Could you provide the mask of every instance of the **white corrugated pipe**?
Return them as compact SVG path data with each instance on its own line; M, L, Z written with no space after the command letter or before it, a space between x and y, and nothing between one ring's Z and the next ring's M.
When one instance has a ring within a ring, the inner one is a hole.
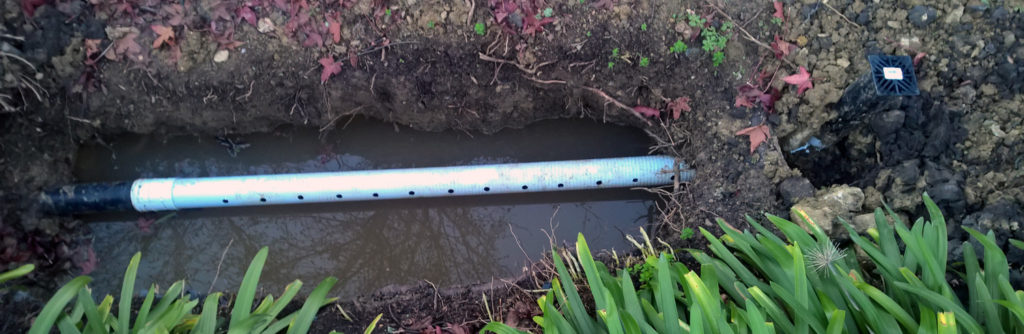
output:
M272 205L428 197L462 196L574 190L590 190L602 188L659 186L673 183L676 176L685 182L693 177L693 172L681 160L668 156L643 156L636 157L443 167L268 175L190 178L139 179L131 183L69 186L43 194L43 202L59 212L99 211L126 209L128 203L117 203L130 197L131 207L138 211L158 211L197 208ZM114 194L94 194L96 189Z

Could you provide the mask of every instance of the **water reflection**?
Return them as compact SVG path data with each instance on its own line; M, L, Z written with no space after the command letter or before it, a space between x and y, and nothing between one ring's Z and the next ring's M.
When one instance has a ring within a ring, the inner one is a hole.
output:
M537 259L550 244L544 231L555 227L557 242L574 240L577 232L584 232L593 249L627 248L622 236L647 223L653 199L644 193L624 190L388 201L186 211L151 226L146 225L161 215L124 213L84 217L91 222L93 246L100 261L93 284L98 293L117 292L125 265L136 250L144 252L137 285L141 289L154 282L166 287L176 279L185 277L191 290L200 293L237 288L249 262L262 245L271 247L261 286L276 294L292 279L304 280L307 291L326 275L340 278L336 291L345 296L364 294L391 284L409 284L425 279L440 286L480 281L517 274L529 258ZM618 128L573 122L578 131L552 131L566 123L479 138L497 146L484 147L457 134L426 134L406 130L384 143L377 139L381 131L370 131L361 137L348 132L319 143L314 132L293 134L289 137L249 136L253 146L233 159L214 143L196 144L196 138L161 140L123 137L114 147L118 159L112 159L109 149L89 146L81 150L77 174L82 181L130 179L135 177L202 176L365 169L548 160L553 151L564 159L593 158L644 154L646 142L633 132ZM598 140L613 143L600 152L578 147L577 141ZM573 138L561 141L566 145L528 145L558 141L561 135ZM502 150L519 155L497 155L485 150ZM360 131L377 126L371 123L360 127ZM532 146L535 153L521 147Z

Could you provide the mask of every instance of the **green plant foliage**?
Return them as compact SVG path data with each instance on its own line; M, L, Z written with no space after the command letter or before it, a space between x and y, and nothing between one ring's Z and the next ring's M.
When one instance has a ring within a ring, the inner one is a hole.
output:
M4 283L4 282L24 276L28 274L36 268L33 264L26 264L7 272L0 273L0 284Z
M543 10L543 15L545 18L549 18L553 16L553 8L549 7L548 7Z
M648 28L648 27L646 23L642 23L641 26L641 31L642 31L646 32Z
M685 241L693 237L695 232L692 228L685 228L681 230L680 235L680 239Z
M1009 269L1004 251L997 247L995 235L964 228L984 250L979 262L971 242L965 240L963 270L951 270L947 264L948 245L945 219L927 193L923 196L928 218L920 218L908 227L890 211L875 210L876 226L869 239L857 234L849 224L843 222L854 244L867 256L863 260L837 247L804 213L793 212L808 230L791 221L770 215L766 218L786 239L780 238L752 218L747 220L756 232L739 230L719 219L718 223L725 234L717 237L701 227L700 231L709 242L710 253L694 250L688 251L701 265L694 271L665 253L654 254L641 244L646 261L613 276L603 264L594 261L581 234L577 241L577 259L566 258L572 268L582 268L583 276L578 279L583 294L589 293L595 302L593 313L586 308L561 256L552 254L558 274L549 293L537 301L544 314L534 319L545 332L572 333L887 333L1024 333L1024 291L1012 289L1008 281ZM960 276L968 297L961 300L945 278ZM498 333L522 333L499 323L490 323L483 330ZM633 276L649 282L634 289ZM861 262L868 258L871 263L862 269ZM1015 246L1024 244L1013 240Z
M695 27L703 27L707 20L703 18L696 14L691 13L687 15L688 23L690 26Z
M683 52L687 51L688 47L683 41L679 40L677 40L670 48L670 52L675 53L683 53Z
M163 297L156 301L156 287L151 285L139 309L133 309L131 304L141 253L135 253L126 270L116 316L111 311L115 299L107 294L97 306L87 285L92 279L87 276L77 277L57 291L44 307L33 323L28 333L33 334L49 333L56 326L60 333L185 333L211 334L220 332L235 333L277 333L287 328L289 333L306 333L317 311L323 306L336 300L325 296L338 279L330 277L321 282L305 301L300 310L278 317L301 289L302 283L297 280L287 286L278 300L268 295L253 309L253 301L260 274L266 260L268 250L265 246L257 253L246 272L234 303L230 319L218 319L217 314L221 293L215 293L206 297L200 314L191 313L200 301L184 292L184 281L175 282L165 292ZM131 317L133 310L137 312L133 323ZM74 300L69 313L66 307ZM226 328L218 329L223 324Z
M774 24L778 26L781 26L783 22L782 18L774 17L769 21Z
M639 64L640 67L647 67L650 65L650 61L648 57L641 57Z
M485 24L481 22L477 22L474 27L475 33L478 35L482 36L486 34L486 28Z

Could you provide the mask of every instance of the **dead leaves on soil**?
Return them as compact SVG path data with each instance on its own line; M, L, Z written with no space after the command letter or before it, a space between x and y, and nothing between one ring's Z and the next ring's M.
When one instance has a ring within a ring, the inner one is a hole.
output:
M782 79L787 83L799 86L798 87L798 95L802 95L803 92L814 87L811 81L811 77L809 72L807 72L806 68L800 65L799 69L799 73L788 76Z
M737 132L736 135L745 135L749 137L750 145L750 153L753 154L759 146L769 138L770 134L770 130L768 126L764 124L754 126L743 129Z
M156 49L165 43L169 45L173 45L173 40L175 36L173 29L170 27L159 25L151 25L150 27L157 36L153 43L153 48Z
M321 84L325 84L330 77L341 72L343 63L339 62L336 62L332 56L326 56L318 61L322 65L321 80Z

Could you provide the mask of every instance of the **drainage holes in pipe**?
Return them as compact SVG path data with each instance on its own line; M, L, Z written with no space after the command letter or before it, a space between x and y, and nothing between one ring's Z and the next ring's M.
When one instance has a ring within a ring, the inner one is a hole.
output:
M610 188L612 178L602 176L585 179L555 178L545 182L517 181L507 187L486 180L473 186L443 185L430 189L409 184L395 191L362 188L349 191L338 188L321 193L303 192L304 200L297 200L298 192L281 195L257 192L245 197L216 196L211 202L224 207L253 202L263 206L177 212L174 217L142 231L137 223L139 214L83 216L84 220L102 224L85 224L95 237L93 248L109 263L128 263L135 250L143 249L145 254L175 254L186 261L182 265L140 266L137 287L162 282L162 278L189 278L194 286L210 287L224 250L233 239L213 290L218 291L237 289L237 282L224 281L224 273L244 273L250 262L236 260L235 251L273 247L260 281L261 286L284 287L295 279L316 283L329 275L343 273L346 283L332 292L349 299L388 285L408 285L427 279L440 286L475 282L516 275L526 257L517 245L516 236L528 255L536 260L548 247L548 239L541 230L557 224L558 235L574 241L577 231L585 234L592 249L627 249L631 247L619 231L634 233L647 222L656 198L644 192ZM281 173L302 173L604 158L646 155L651 143L644 131L577 121L546 122L525 128L469 138L464 132L426 133L404 128L397 134L392 124L364 122L359 116L343 131L334 131L321 142L319 129L297 130L282 134L232 136L252 145L232 156L214 141L195 137L130 136L103 138L119 152L113 161L109 149L101 145L81 147L75 178L85 182L106 182L148 177L195 177ZM124 267L99 265L92 273L94 294L118 293ZM567 191L570 186L583 185L593 187L598 178L610 180L598 191ZM463 196L482 192L486 185L488 196ZM181 235L172 241L156 235ZM439 198L422 198L435 193L445 194ZM495 193L510 190L515 194L499 195ZM556 192L535 192L543 189L560 190ZM366 266L366 259L373 259L374 265ZM331 202L311 204L328 198ZM292 202L303 205L276 205Z

